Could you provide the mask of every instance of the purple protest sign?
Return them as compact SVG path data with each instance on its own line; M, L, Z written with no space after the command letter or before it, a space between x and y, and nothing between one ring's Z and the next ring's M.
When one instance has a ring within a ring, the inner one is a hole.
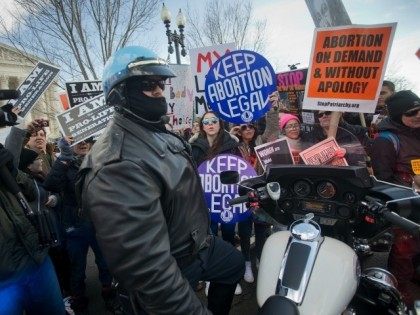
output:
M220 182L220 172L228 170L237 170L241 181L253 177L257 176L255 169L241 157L229 154L221 154L208 161L203 162L198 168L198 170L205 195L206 202L211 215L211 219L216 222L233 224L244 220L250 216L250 213L244 204L239 204L232 206L228 205L228 201L238 196L238 185L225 185Z

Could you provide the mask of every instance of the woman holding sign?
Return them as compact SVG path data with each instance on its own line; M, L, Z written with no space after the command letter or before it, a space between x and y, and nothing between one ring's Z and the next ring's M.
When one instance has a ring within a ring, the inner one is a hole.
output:
M217 117L215 113L210 111L203 115L199 123L200 132L189 140L192 147L192 155L197 165L198 166L206 160L210 160L217 155L225 153L241 156L238 148L239 144L239 139L225 131L223 121ZM223 240L230 243L235 247L235 224L226 224L222 223L221 226L222 236ZM218 235L218 222L211 221L211 230L214 235ZM234 294L241 294L242 290L239 284L238 284ZM207 281L206 286L206 292L207 292L209 285Z
M297 116L290 114L282 114L279 121L279 125L280 129L287 139L293 156L293 160L294 164L300 164L300 159L299 154L302 150L301 139L301 126L299 118Z

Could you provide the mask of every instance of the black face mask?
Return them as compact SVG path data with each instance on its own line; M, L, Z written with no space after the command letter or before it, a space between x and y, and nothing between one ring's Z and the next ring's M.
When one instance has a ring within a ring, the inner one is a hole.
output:
M159 121L167 112L167 103L164 97L155 98L146 96L143 92L141 81L137 79L127 80L126 91L127 91L126 95L128 102L128 107L130 111L144 119L151 121Z

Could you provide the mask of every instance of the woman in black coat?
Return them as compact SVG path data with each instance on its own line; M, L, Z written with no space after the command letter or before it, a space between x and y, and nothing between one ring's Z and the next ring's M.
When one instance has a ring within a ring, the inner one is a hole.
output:
M200 132L189 140L192 148L192 154L197 166L206 160L210 160L217 155L225 153L228 154L234 154L240 156L238 147L239 145L239 140L224 129L224 123L216 116L214 112L210 111L203 115L199 123Z
M204 114L199 122L200 132L189 140L191 145L193 158L198 166L205 161L213 159L216 156L220 154L232 154L242 156L239 150L239 139L232 135L224 129L223 121L218 118L214 112L210 111ZM227 224L221 223L222 239L228 242L235 246L235 228L236 224ZM210 227L214 235L218 235L218 222L212 221ZM242 290L239 284L238 284L234 294L241 294ZM207 294L209 284L207 281L206 286L206 292Z

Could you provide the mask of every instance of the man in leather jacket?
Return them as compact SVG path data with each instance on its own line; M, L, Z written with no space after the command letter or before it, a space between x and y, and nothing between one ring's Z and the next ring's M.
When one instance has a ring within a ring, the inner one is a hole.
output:
M88 213L95 227L98 241L110 269L114 276L128 292L134 312L138 314L144 312L155 314L210 314L209 310L215 314L228 314L237 282L244 276L244 261L239 251L229 244L210 235L208 211L199 179L188 144L179 137L165 130L163 118L167 111L167 105L163 93L165 79L175 76L168 66L151 51L142 47L133 46L120 49L108 60L103 73L103 90L108 104L115 107L114 117L83 162L80 172L79 190L82 194L82 209ZM193 290L199 280L211 281L208 303L208 310L200 301Z

